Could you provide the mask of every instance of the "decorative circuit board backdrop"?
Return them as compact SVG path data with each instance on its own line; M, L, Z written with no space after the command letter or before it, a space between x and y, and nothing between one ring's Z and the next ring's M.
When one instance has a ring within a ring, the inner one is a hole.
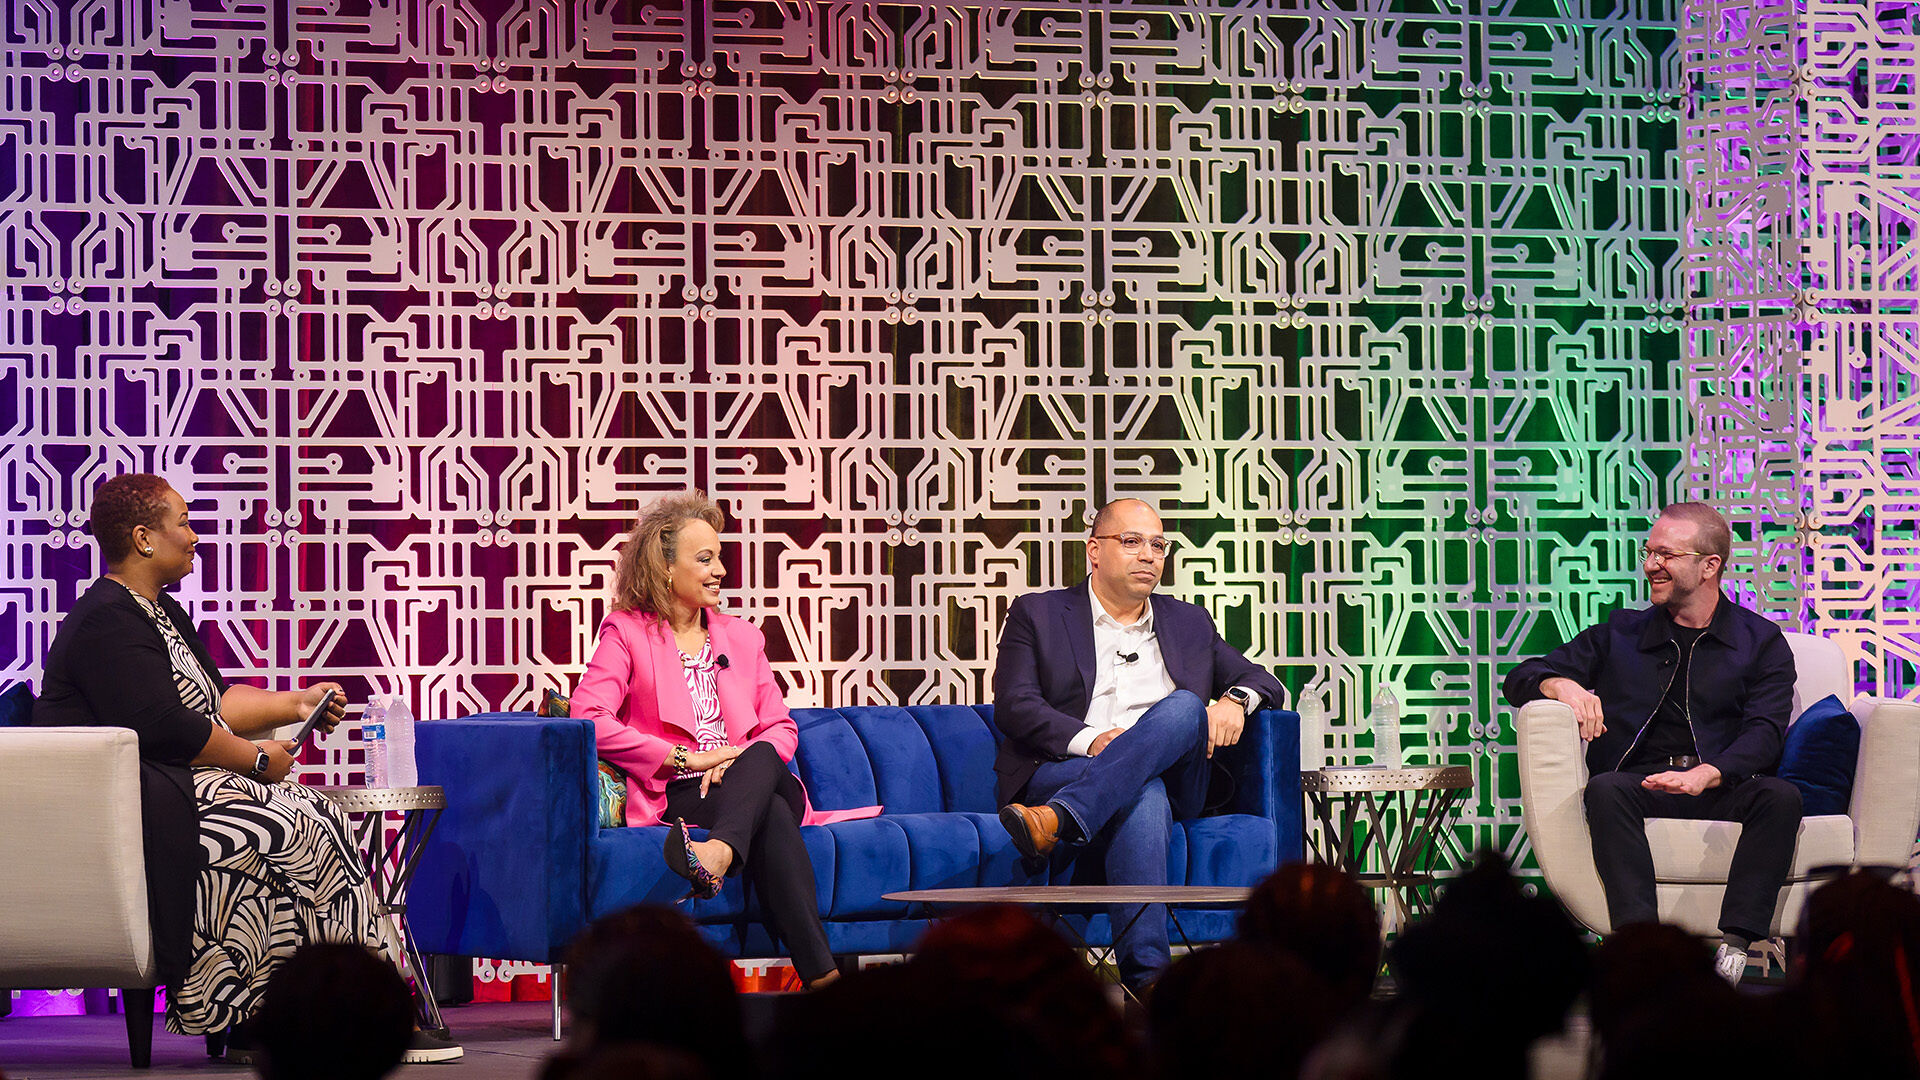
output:
M1697 98L1684 129L1686 173L1693 200L1686 253L1695 299L1689 302L1688 395L1698 420L1685 486L1731 507L1746 528L1735 558L1752 566L1755 597L1770 614L1840 640L1860 666L1862 691L1908 697L1920 689L1920 133L1912 121L1920 96L1920 3L1822 0L1693 0L1685 9L1684 66Z
M1499 682L1507 666L1641 596L1633 548L1676 477L1688 433L1681 370L1678 11L1664 0L1435 3L608 3L139 0L11 1L0 47L0 248L6 255L0 410L9 510L0 529L0 667L33 678L62 611L97 568L82 526L92 490L113 472L155 469L189 495L208 554L183 590L231 670L279 687L318 673L407 694L425 718L532 704L541 688L568 685L589 653L620 534L646 497L698 484L728 509L734 608L768 630L793 705L984 700L998 626L1013 596L1077 580L1090 508L1121 494L1153 500L1181 540L1168 588L1211 607L1232 639L1298 686L1324 679L1339 753L1383 682L1448 758L1479 770L1462 837L1524 855ZM344 728L308 764L315 777L354 771L356 737Z

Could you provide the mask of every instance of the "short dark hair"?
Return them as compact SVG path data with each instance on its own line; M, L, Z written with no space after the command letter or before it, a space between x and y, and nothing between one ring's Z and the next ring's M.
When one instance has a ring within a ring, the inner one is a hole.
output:
M342 943L318 943L301 946L269 978L257 1017L258 1035L267 1059L260 1069L265 1080L378 1080L399 1065L410 1041L414 1023L414 1003L409 988L394 967L360 945Z
M1120 505L1126 503L1136 503L1151 509L1153 508L1143 500L1131 497L1124 497L1111 500L1100 508L1095 515L1091 528L1090 535L1095 536L1105 535L1113 526L1113 519Z
M1695 501L1675 503L1662 509L1660 516L1688 522L1696 527L1696 542L1704 553L1718 556L1724 568L1731 554L1731 529L1724 516L1710 504Z
M125 560L132 552L132 529L139 526L159 528L166 508L164 494L172 488L165 479L153 474L138 473L115 476L96 489L89 513L89 528L106 561L110 564Z
M1351 874L1323 863L1290 863L1279 868L1252 891L1243 907L1236 927L1238 940L1291 955L1327 984L1333 1007L1342 1014L1366 1003L1379 969L1381 950L1379 916L1366 889Z
M605 915L591 922L569 948L567 967L571 1011L585 1029L578 1033L593 1051L611 1045L643 1042L684 1050L701 1058L715 1078L727 1080L750 1073L739 1003L729 964L680 911L643 904Z

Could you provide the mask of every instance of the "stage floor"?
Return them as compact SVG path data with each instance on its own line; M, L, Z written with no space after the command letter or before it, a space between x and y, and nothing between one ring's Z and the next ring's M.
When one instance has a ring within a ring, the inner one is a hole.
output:
M128 1067L124 1025L119 1015L12 1018L0 1019L0 1073L8 1080L180 1080L185 1077L234 1080L255 1075L251 1067L212 1062L204 1054L204 1040L170 1035L156 1027L152 1069L145 1072ZM390 1076L399 1080L534 1080L543 1062L558 1046L549 1035L549 1006L544 1002L473 1004L446 1010L446 1018L466 1051L464 1059L450 1064L404 1066ZM1587 1028L1585 1016L1575 1016L1564 1036L1543 1041L1534 1047L1532 1075L1538 1080L1575 1080L1584 1075ZM780 995L744 995L743 1017L752 1039L769 1025Z
M156 1020L152 1070L134 1070L128 1066L124 1022L119 1015L63 1016L0 1019L0 1071L7 1080L120 1080L124 1078L177 1078L189 1075L221 1080L254 1076L251 1067L209 1061L203 1038L168 1035ZM466 1052L462 1060L450 1064L405 1066L390 1076L402 1080L529 1080L537 1076L543 1060L559 1046L549 1036L549 1006L544 1001L469 1005L445 1010L446 1018Z

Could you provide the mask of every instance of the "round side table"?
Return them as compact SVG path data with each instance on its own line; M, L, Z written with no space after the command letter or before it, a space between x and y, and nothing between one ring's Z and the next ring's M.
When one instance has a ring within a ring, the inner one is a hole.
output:
M1321 828L1310 853L1316 860L1353 873L1365 887L1384 890L1387 903L1382 928L1384 934L1429 909L1433 883L1442 873L1441 858L1448 847L1447 829L1473 782L1471 768L1461 765L1390 768L1373 767L1331 767L1301 772L1301 784L1310 812ZM1365 870L1370 856L1382 868L1378 873Z
M354 841L366 863L376 900L383 935L401 960L418 991L421 1028L449 1038L424 965L406 921L406 894L420 855L446 804L443 788L434 784L410 787L376 788L341 786L317 786L312 788L347 814L354 828ZM389 812L404 815L390 842L385 826Z

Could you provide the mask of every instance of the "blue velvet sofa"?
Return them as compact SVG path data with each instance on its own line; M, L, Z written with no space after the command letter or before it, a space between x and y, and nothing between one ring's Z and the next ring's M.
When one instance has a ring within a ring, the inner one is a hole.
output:
M408 920L422 951L540 962L557 961L587 921L637 903L671 904L687 890L661 858L666 828L598 827L593 727L586 720L538 718L529 713L494 713L421 724L416 730L420 782L444 786L448 805L422 854L409 896ZM1036 876L1028 875L997 817L992 766L998 734L988 705L795 709L800 745L794 764L817 808L830 809L882 804L882 816L802 829L818 878L819 905L836 955L907 951L927 925L927 911L881 897L905 889L1097 881L1096 869L1059 860ZM1247 887L1304 851L1296 714L1269 709L1250 721L1242 742L1217 754L1207 816L1178 824L1172 834L1170 860L1174 883ZM786 955L762 926L757 902L736 877L711 901L689 901L684 908L721 952L738 958ZM1194 940L1219 940L1231 934L1235 911L1182 911L1181 926ZM1104 914L1081 923L1091 943L1103 944L1111 937Z

